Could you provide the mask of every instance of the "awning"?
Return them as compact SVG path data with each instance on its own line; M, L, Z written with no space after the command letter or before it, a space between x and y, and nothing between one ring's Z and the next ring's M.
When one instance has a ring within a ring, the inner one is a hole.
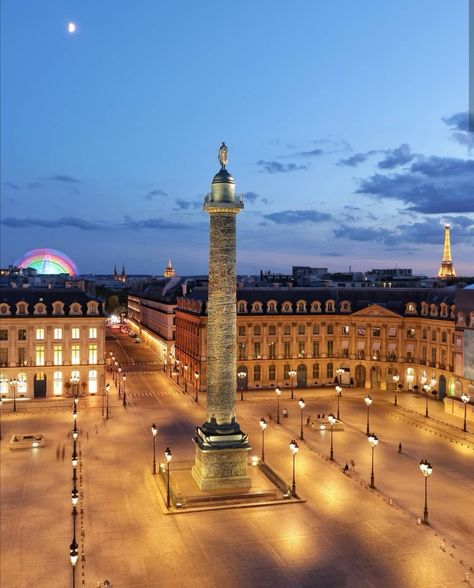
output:
M357 349L359 350L363 350L365 347L365 341L358 341L357 344Z
M380 350L381 346L381 342L379 341L374 341L372 344L372 349L375 350Z
M342 340L341 344L342 348L342 349L346 349L349 348L349 341L347 340Z

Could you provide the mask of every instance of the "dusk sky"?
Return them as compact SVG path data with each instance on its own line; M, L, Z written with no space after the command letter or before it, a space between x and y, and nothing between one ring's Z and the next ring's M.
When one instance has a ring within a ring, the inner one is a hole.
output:
M238 273L255 273L262 269L288 273L293 265L365 270L375 267L412 267L419 273L435 275L442 256L443 222L451 222L453 258L458 274L474 275L474 139L467 129L468 87L468 0L399 0L392 2L243 0L238 2L87 0L6 0L2 3L1 56L1 267L11 264L31 248L48 247L63 251L75 261L82 273L107 273L124 262L128 273L161 274L170 256L179 275L207 272L208 217L202 210L203 199L218 168L217 151L223 139L229 147L229 169L245 199L245 210L238 217ZM69 21L76 23L76 33L67 33Z

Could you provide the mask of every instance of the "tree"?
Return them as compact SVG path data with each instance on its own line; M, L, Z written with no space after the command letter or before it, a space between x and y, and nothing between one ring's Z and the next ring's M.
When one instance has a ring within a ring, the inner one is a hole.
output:
M106 309L109 314L113 314L118 308L120 306L119 297L116 295L112 295L107 298Z

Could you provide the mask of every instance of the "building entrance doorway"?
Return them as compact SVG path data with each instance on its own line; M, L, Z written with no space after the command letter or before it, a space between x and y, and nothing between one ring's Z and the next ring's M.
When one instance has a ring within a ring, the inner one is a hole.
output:
M302 388L307 386L307 369L305 365L304 364L300 364L297 368L297 388Z
M365 387L366 375L366 368L362 365L357 365L355 369L355 383L356 387Z
M34 398L42 398L46 397L47 380L46 375L42 372L37 372L34 377Z

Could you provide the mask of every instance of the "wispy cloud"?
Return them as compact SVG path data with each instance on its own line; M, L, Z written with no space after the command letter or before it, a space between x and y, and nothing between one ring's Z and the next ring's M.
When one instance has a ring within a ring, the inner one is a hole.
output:
M264 218L277 224L287 224L285 225L298 224L307 222L316 223L320 223L328 221L332 219L332 215L327 213L323 213L313 210L285 210L280 212L271 213L263 215Z
M10 182L4 182L4 186L8 187L12 189L16 190L20 189L20 186L14 183Z
M469 116L468 112L459 112L461 113L456 113L448 117L442 118L443 122L452 130L451 138L460 144L467 146L469 150L474 149L474 132L469 130L468 125Z
M294 154L294 156L306 158L316 157L320 156L324 154L324 150L317 148L309 151L301 151Z
M48 179L54 181L62 182L67 183L80 183L80 180L71 176L62 174L57 174L46 179Z
M176 210L201 209L203 205L203 201L202 199L196 200L192 200L176 199L175 202L178 207Z
M410 146L407 144L401 144L398 148L390 149L383 151L385 157L376 165L381 169L393 169L400 166L404 165L412 161L415 157L411 150Z
M308 169L310 165L304 164L300 164L290 163L286 164L276 161L270 161L258 160L257 164L262 172L265 172L270 174L281 173L285 173Z
M42 188L44 184L42 182L36 181L32 181L34 182L29 182L27 185L28 189L37 189Z
M168 194L166 191L159 189L155 189L150 191L145 195L145 199L149 200L153 200L155 196L161 196L165 197L169 195Z
M51 229L58 229L70 227L86 231L113 230L123 229L128 230L153 229L189 229L193 226L178 222L160 218L135 219L127 214L122 222L92 221L76 217L62 217L58 219L50 219L7 217L1 220L1 224L10 228L20 229L32 227L41 227Z
M252 203L253 204L257 202L257 200L263 203L264 204L268 204L269 200L265 197L262 197L258 194L254 192L250 191L245 193L244 192L243 198L244 196L244 202Z

